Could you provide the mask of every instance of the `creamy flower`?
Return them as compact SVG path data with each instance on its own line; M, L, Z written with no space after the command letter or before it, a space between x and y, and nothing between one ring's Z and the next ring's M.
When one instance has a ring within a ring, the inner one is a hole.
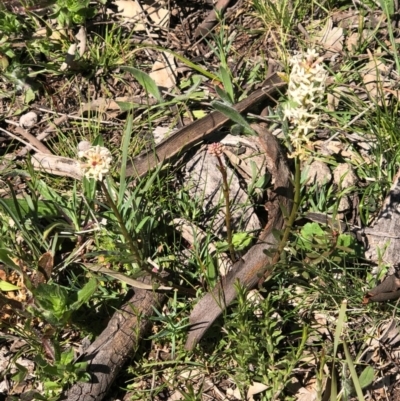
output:
M102 181L103 178L109 171L112 160L111 152L106 148L98 145L96 146L92 146L87 149L78 152L78 157L86 159L85 161L81 162L80 166L83 173L87 178L93 178L96 180Z
M292 124L291 141L294 149L290 157L298 156L303 157L306 153L300 149L309 142L309 138L313 131L317 128L319 121L319 113L316 112L323 97L325 92L325 85L327 74L322 63L323 59L319 55L314 49L308 49L305 54L297 54L290 59L291 70L288 87L288 102L283 108L284 117Z

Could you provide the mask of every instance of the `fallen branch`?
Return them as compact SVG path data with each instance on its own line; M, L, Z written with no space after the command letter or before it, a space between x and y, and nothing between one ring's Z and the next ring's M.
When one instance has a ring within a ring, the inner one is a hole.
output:
M77 383L68 390L63 393L60 400L74 401L99 401L103 399L116 377L121 368L137 347L141 338L145 335L151 325L149 318L155 313L153 307L157 308L163 301L165 295L161 293L157 293L140 289L135 289L135 293L131 299L122 306L120 310L116 311L110 321L107 327L87 350L84 355L82 361L88 361L88 371L91 375L91 382L83 383ZM150 283L150 278L143 282Z
M204 296L195 307L190 316L189 320L191 327L185 347L189 350L193 349L203 336L206 331L236 297L235 283L239 282L243 286L249 290L257 284L261 274L267 275L272 272L271 257L265 252L274 248L278 242L272 231L283 229L284 223L283 209L290 213L292 196L292 187L290 179L290 173L277 141L273 135L257 126L252 126L258 133L266 155L268 171L271 175L274 186L272 190L268 190L268 201L265 206L268 213L268 223L259 238L258 243L251 248L242 259L235 263L232 269L224 279L209 293Z

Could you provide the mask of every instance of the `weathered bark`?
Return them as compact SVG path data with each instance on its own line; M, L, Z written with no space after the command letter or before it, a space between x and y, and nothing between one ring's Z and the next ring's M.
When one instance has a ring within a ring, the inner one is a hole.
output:
M366 257L377 264L382 256L383 261L391 265L388 275L383 282L376 287L367 292L362 303L375 302L383 302L400 298L400 271L396 271L395 266L399 264L400 256L400 169L394 179L393 184L383 204L377 219L372 227L365 230L367 251L366 252Z
M115 312L107 327L88 349L85 354L82 360L89 362L88 371L92 377L91 381L87 383L78 383L74 385L68 390L64 392L60 400L75 401L100 401L105 396L127 358L133 354L140 340L149 328L150 324L149 318L154 312L153 307L159 306L165 295L161 293L157 293L140 289L135 289L135 293L131 299L123 305L121 309Z
M260 236L258 243L251 248L242 259L237 262L225 278L216 286L212 292L205 295L195 307L190 316L191 329L185 347L189 350L193 349L206 331L227 307L237 296L235 285L236 281L248 289L254 288L260 278L260 274L264 274L272 271L271 257L265 252L274 248L277 244L277 239L273 234L273 230L281 230L284 225L283 209L290 214L292 199L292 187L290 179L290 173L285 159L280 150L279 144L274 136L255 124L253 128L258 132L261 143L267 157L267 166L274 185L273 189L268 191L268 201L265 207L268 212L268 223Z
M217 12L221 17L231 1L232 0L220 0L215 4L215 8L212 10L210 12L201 24L196 28L194 36L196 38L202 37L206 37L211 31L213 27L217 24L219 20L217 16Z
M400 259L400 249L399 245L400 235L400 169L394 179L393 184L382 206L377 219L372 227L365 231L367 243L367 249L366 254L367 258L376 263L379 261L378 249L380 249L384 262L394 265L398 263Z

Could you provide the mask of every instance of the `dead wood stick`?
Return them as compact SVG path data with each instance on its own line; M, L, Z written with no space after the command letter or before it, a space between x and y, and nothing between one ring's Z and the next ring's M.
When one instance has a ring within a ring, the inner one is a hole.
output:
M204 37L208 35L213 27L218 23L217 13L222 14L228 6L231 0L219 0L216 4L214 9L210 11L210 12L201 24L196 28L194 35L195 38Z
M31 144L37 148L37 150L43 153L47 154L51 154L50 150L41 142L33 135L21 127L16 127L15 129L17 133L24 137Z
M37 144L38 141L46 150L45 152L41 151L45 154L51 154L51 153L45 145L41 144L41 140L42 141L56 129L55 127L58 127L64 123L67 119L67 117L63 116L61 116L54 121L54 123L49 123L45 130L36 137L34 137L36 141L32 144ZM19 151L18 156L21 157L26 155L30 150L28 147L25 147ZM39 147L37 146L39 150L40 148Z
M126 361L136 348L140 340L150 328L151 323L149 317L154 314L153 306L157 307L163 302L165 295L161 293L157 293L140 289L135 289L135 293L131 299L119 310L115 312L107 327L86 351L82 360L89 362L88 371L93 378L88 383L77 383L68 390L63 393L60 400L74 401L99 401L103 399L116 377L119 371ZM145 282L150 283L150 279L146 279Z
M268 222L257 243L246 254L243 258L236 263L226 277L215 287L213 291L207 294L200 300L191 313L189 320L191 327L185 347L189 350L193 349L203 336L207 330L226 308L237 296L235 285L238 282L249 290L257 284L261 274L272 273L271 257L265 252L276 247L277 241L272 230L281 230L284 226L284 218L282 210L286 210L290 214L292 195L292 187L290 179L290 173L286 161L282 155L278 142L274 136L255 124L253 128L259 133L260 141L264 148L267 159L267 167L272 177L273 189L268 191L268 201L265 207L268 212Z

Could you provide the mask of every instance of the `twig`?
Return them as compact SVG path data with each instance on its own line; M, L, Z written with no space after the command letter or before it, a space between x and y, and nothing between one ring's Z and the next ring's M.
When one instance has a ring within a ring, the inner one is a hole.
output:
M79 116L76 116L68 114L56 112L48 109L42 108L35 108L38 110L46 113L59 115L63 118L66 118L75 120L79 120L89 122L93 121L92 120L92 119ZM120 125L110 121L100 120L99 123L106 125Z
M43 141L51 132L55 131L55 129L52 125L58 126L64 123L67 119L65 116L62 116L54 121L54 122L49 124L45 130L41 133L37 135L36 139L39 141ZM21 150L20 149L19 155L20 157L24 156L28 153L29 149L29 148L26 147Z
M2 128L0 128L0 132L1 131L5 133L12 138L17 140L22 143L29 148L30 148L35 151L40 153L38 149L33 145L25 141L21 138Z
M50 150L39 140L33 135L28 132L21 127L16 127L16 131L22 136L26 139L32 144L42 153L48 154L52 154Z
M371 104L368 108L364 110L356 116L349 122L342 127L342 129L335 134L333 135L325 141L325 144L327 144L335 138L345 129L350 126L359 119L368 111L373 107L375 107L375 104Z

